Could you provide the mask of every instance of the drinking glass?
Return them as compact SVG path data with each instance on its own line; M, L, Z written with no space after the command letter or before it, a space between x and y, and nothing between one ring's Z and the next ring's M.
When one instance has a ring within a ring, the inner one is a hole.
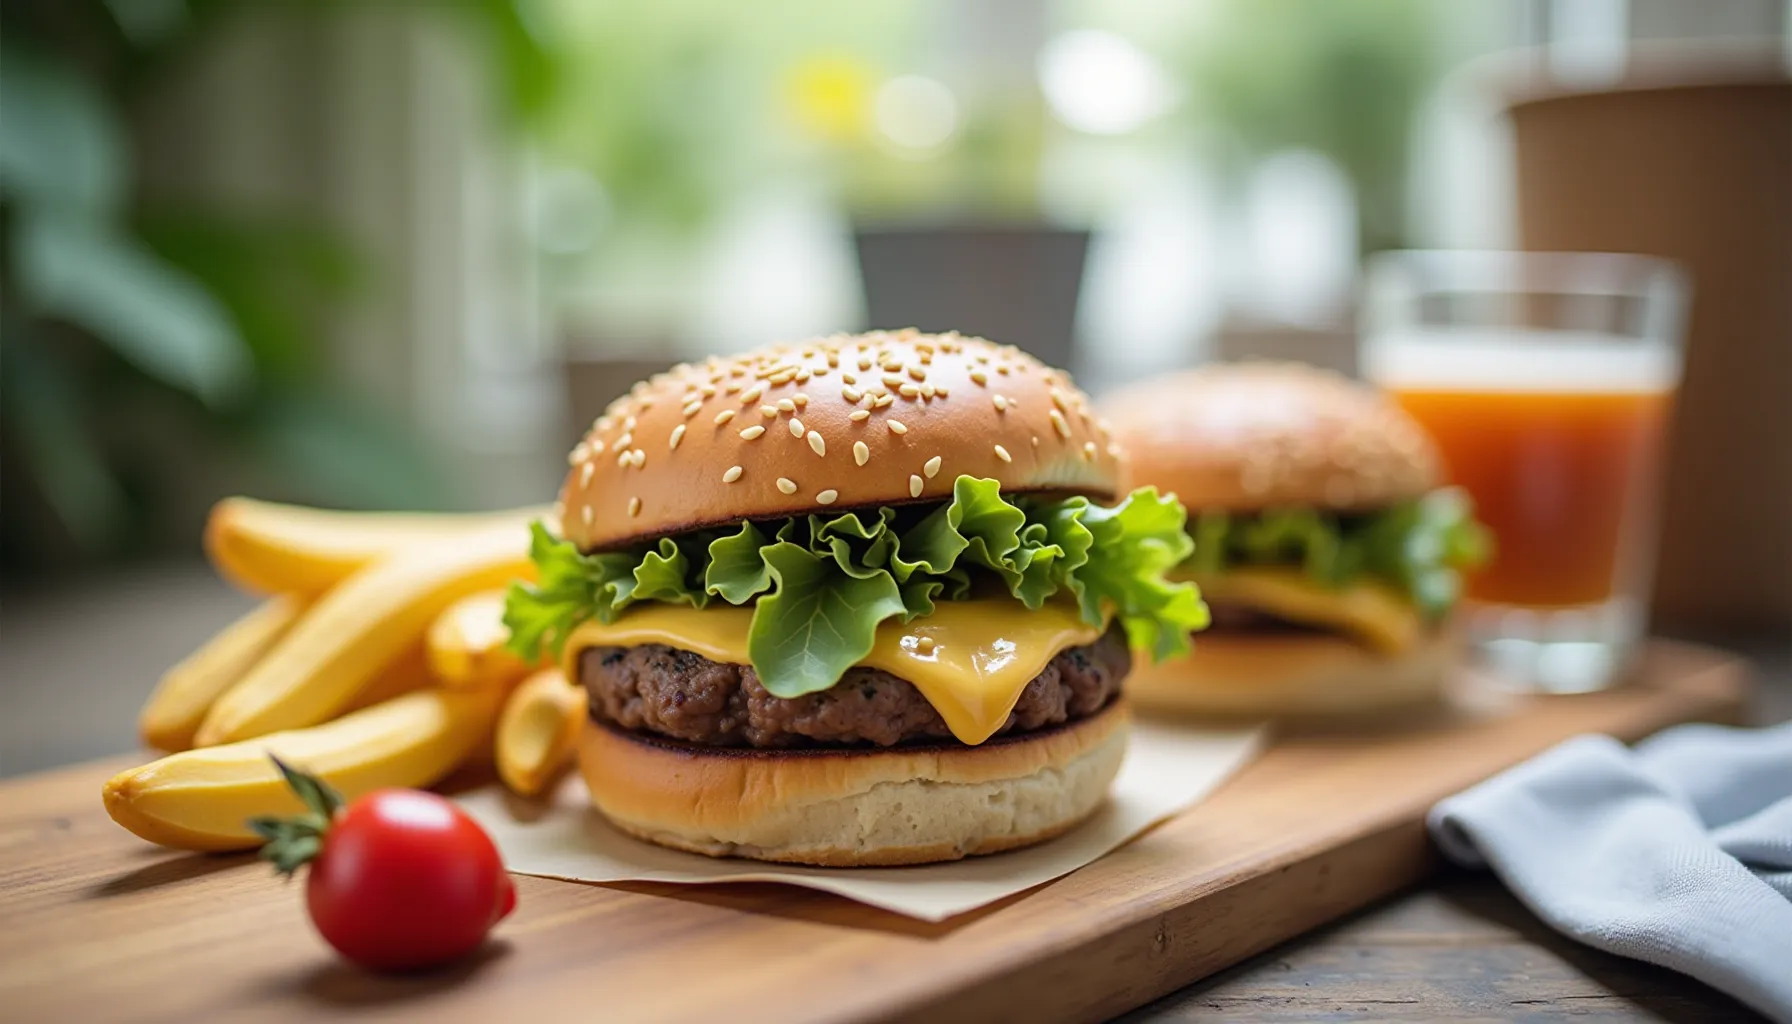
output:
M1468 491L1497 542L1493 559L1467 578L1463 626L1471 649L1504 685L1564 694L1602 689L1621 678L1644 632L1655 550L1663 437L1679 378L1686 288L1674 264L1650 257L1617 254L1433 251L1383 254L1370 265L1363 317L1361 364L1365 376L1386 390L1437 439L1450 478Z

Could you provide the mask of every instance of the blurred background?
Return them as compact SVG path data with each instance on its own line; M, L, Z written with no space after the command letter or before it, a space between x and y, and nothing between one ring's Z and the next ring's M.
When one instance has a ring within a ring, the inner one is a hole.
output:
M1792 193L1792 5L1783 0L1508 0L1470 4L1398 0L859 0L855 3L571 0L3 0L0 4L0 666L0 774L130 746L129 716L157 674L242 606L197 559L205 509L230 492L346 508L486 508L539 502L555 489L571 442L607 400L641 375L690 356L875 324L982 332L1074 369L1089 391L1207 359L1273 355L1354 370L1359 272L1365 255L1396 248L1519 248L1548 207L1525 206L1553 142L1525 143L1512 107L1541 97L1744 84L1688 117L1729 139L1763 194L1742 197L1697 166L1654 181L1659 196L1708 195L1734 215L1667 256L1694 262L1716 252L1778 306L1736 315L1734 357L1688 357L1688 406L1726 407L1756 440L1791 437L1792 285ZM1792 457L1781 443L1750 448L1745 476L1753 522L1780 525L1751 544L1745 601L1716 605L1695 586L1657 601L1667 624L1786 638L1792 618ZM64 732L49 709L122 691L117 721ZM1663 556L1664 587L1698 574L1692 550ZM1548 247L1653 249L1593 233ZM1593 126L1636 123L1594 110Z

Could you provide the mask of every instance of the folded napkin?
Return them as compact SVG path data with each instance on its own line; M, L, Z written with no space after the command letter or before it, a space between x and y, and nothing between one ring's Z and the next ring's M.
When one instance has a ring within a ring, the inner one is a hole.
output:
M1606 736L1580 736L1433 807L1428 818L1431 834L1448 857L1462 865L1491 868L1528 907L1553 928L1587 945L1687 973L1780 1021L1792 1022L1792 723L1757 731L1695 724L1671 729L1630 749Z

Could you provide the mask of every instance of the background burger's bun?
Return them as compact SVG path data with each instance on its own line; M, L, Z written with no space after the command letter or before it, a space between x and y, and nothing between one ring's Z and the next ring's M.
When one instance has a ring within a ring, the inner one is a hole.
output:
M930 863L1027 846L1067 831L1099 807L1124 757L1128 726L1126 706L1118 702L1094 716L1057 729L971 746L876 750L753 751L671 744L589 723L581 741L580 764L595 805L621 830L661 845L704 854L839 867Z
M1448 629L1438 631L1403 655L1387 657L1339 636L1208 632L1196 637L1191 655L1155 664L1138 664L1126 682L1128 696L1140 709L1220 716L1324 717L1384 711L1436 702L1455 659L1456 639Z
M573 451L562 495L564 535L582 550L620 546L630 541L753 518L947 498L959 474L998 479L1004 491L1068 490L1107 500L1115 494L1119 450L1069 377L1012 348L953 334L929 335L906 330L827 338L675 367L640 384L610 407Z
M1131 462L1121 487L1150 485L1175 493L1191 512L1206 509L1249 511L1280 505L1310 505L1342 510L1369 509L1416 497L1438 485L1440 468L1435 445L1419 424L1378 391L1335 374L1297 363L1214 364L1197 370L1158 377L1116 393L1102 403Z

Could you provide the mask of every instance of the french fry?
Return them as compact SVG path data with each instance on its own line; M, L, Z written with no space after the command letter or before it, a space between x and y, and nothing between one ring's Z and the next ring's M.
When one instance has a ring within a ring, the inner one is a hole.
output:
M113 777L102 787L105 808L117 823L150 842L184 849L210 851L248 849L262 842L245 824L254 815L299 813L301 806L269 758L269 752L324 779L348 800L377 788L427 786L446 776L489 736L501 697L497 692L423 689L319 726L278 733L243 742L176 753Z
M506 786L520 795L535 796L545 791L572 763L578 736L586 715L585 690L571 684L557 667L539 671L519 685L502 707L495 738L497 772Z
M399 656L397 660L380 672L354 697L341 714L346 715L435 685L435 678L429 667L421 644L417 644Z
M352 575L316 601L282 639L236 684L215 701L195 736L200 745L227 743L316 724L340 714L377 674L420 638L432 619L462 597L534 575L527 557L527 532L520 523L488 527L434 544L408 546Z
M471 595L450 606L429 627L425 644L431 669L441 684L450 688L484 687L509 688L535 667L506 648L509 632L502 619L505 594L500 590Z
M217 698L238 681L269 648L292 626L303 610L307 601L295 595L283 595L269 599L228 626L164 674L139 715L139 734L146 745L173 753L190 748L201 722Z
M205 549L217 570L237 586L252 592L267 594L289 592L317 596L372 562L415 542L431 546L450 542L452 538L493 525L511 523L521 526L551 514L545 506L475 514L341 512L234 497L221 500L212 510L205 531Z

